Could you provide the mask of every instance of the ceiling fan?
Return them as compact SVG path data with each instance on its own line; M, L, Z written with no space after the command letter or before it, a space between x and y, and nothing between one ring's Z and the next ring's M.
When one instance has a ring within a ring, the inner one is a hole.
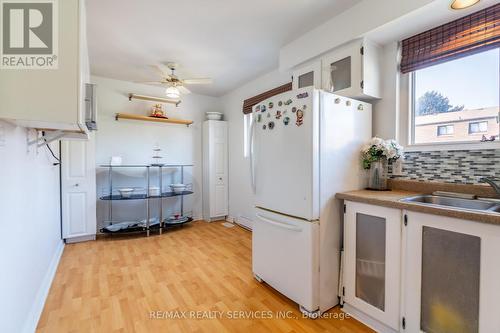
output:
M154 81L138 82L141 83L148 84L163 85L167 87L165 91L167 98L175 99L179 99L181 94L187 94L191 93L190 90L185 87L185 85L204 84L210 84L213 82L211 78L201 78L181 79L175 74L175 70L180 66L176 63L170 62L166 64L159 64L155 66L158 70L162 76L161 81Z

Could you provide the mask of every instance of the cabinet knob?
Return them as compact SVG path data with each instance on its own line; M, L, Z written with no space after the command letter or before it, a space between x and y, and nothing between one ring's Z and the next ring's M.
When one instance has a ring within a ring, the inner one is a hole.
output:
M77 187L81 184L77 183L73 186Z

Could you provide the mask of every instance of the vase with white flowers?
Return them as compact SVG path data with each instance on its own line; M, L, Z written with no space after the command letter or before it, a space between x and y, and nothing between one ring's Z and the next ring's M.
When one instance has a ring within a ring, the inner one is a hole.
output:
M368 188L375 190L387 190L388 166L388 161L395 161L402 157L403 153L403 147L394 140L385 140L374 136L368 144L363 147L362 152L362 158L363 168L369 170L369 175Z

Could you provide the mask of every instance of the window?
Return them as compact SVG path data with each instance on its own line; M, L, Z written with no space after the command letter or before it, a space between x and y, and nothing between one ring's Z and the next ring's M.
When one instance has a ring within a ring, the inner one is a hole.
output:
M454 126L452 125L442 125L437 127L437 134L438 136L449 135L453 135L454 133Z
M243 134L244 132L244 137L243 139L244 145L243 149L245 158L249 157L251 147L250 146L250 142L251 128L253 120L253 114L251 113L247 113L249 114L244 114L244 129Z
M500 48L494 49L428 67L412 72L411 77L412 87L411 134L412 144L424 144L456 142L479 142L484 134L489 141L493 138L498 142L500 133L499 115L500 87Z
M487 121L483 121L481 122L473 122L469 123L469 134L484 133L486 133L488 130L488 123Z

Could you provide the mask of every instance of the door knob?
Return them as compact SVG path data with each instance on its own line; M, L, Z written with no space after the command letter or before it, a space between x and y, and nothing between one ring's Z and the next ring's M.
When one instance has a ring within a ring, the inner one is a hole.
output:
M73 186L78 187L79 185L79 183L77 183Z

